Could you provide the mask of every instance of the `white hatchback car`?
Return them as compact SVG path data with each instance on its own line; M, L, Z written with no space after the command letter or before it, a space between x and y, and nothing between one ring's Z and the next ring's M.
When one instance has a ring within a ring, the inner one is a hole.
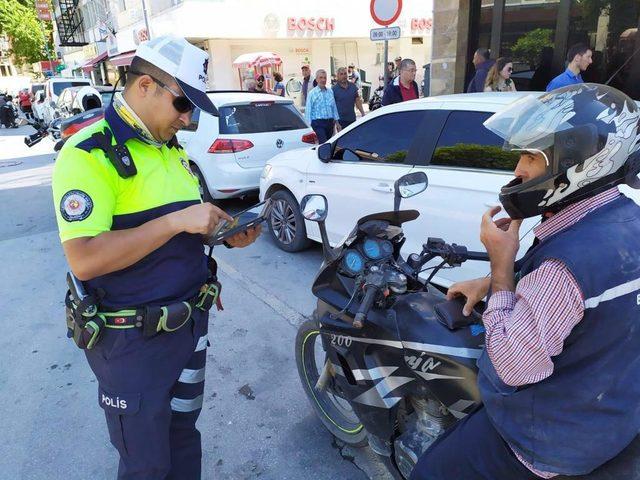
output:
M479 93L431 97L392 105L376 110L330 139L331 148L328 155L321 159L317 147L280 154L268 162L261 177L260 199L271 197L275 201L268 227L276 244L285 251L297 251L307 246L310 240L321 241L317 224L304 220L299 211L299 202L306 194L321 194L326 196L329 210L326 224L330 242L335 245L351 230L358 218L371 213L393 209L393 186L396 179L409 172L423 171L428 175L429 185L426 192L404 201L401 209L417 209L422 215L415 221L405 224L404 229L407 240L403 248L403 255L420 251L428 237L439 237L450 243L465 245L472 250L484 250L479 238L480 217L491 206L499 204L498 195L500 188L512 179L518 154L502 151L503 140L484 127L483 122L493 114L527 93ZM434 280L445 287L459 280L488 274L488 265L483 262L469 261L460 268L440 271ZM531 218L524 222L521 228L521 253L527 249L533 240L532 228L539 220ZM638 201L638 192L622 187L625 193Z
M258 191L260 175L267 161L280 152L295 149L317 143L317 137L293 104L292 100L273 95L244 92L209 92L208 95L218 110L218 117L195 110L190 125L177 133L178 140L186 148L194 174L199 177L202 197L207 201L244 196Z

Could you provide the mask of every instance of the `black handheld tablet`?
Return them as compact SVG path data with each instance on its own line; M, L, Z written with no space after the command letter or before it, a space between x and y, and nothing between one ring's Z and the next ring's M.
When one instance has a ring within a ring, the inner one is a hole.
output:
M240 212L233 216L233 221L221 220L207 240L209 246L222 244L226 239L257 225L267 220L271 210L272 203L272 199L267 199Z

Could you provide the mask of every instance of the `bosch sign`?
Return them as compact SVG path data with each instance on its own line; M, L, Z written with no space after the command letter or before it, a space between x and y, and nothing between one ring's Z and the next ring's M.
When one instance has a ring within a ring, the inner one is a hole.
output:
M288 31L334 31L335 27L335 18L315 17L289 17L287 20L287 27Z

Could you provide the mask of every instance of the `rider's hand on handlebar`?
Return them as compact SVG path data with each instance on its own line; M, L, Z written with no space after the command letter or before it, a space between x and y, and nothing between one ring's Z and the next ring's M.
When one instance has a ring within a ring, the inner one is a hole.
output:
M463 308L463 315L468 316L470 315L475 305L481 301L488 293L490 287L491 281L490 277L476 279L460 282L454 284L447 290L447 299L451 300L461 295L467 299Z

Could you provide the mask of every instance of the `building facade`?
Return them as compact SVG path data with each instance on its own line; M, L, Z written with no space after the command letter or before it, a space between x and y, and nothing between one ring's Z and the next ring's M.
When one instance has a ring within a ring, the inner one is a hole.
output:
M609 84L624 91L635 99L640 99L640 56L636 55L640 48L638 28L640 21L640 0L437 0L434 6L434 38L431 77L432 94L462 92L473 74L472 57L478 47L490 48L493 59L503 56L513 59L516 84L528 89L535 74L537 78L547 78L564 71L567 50L572 44L585 43L593 49L593 63L582 75L585 81Z

